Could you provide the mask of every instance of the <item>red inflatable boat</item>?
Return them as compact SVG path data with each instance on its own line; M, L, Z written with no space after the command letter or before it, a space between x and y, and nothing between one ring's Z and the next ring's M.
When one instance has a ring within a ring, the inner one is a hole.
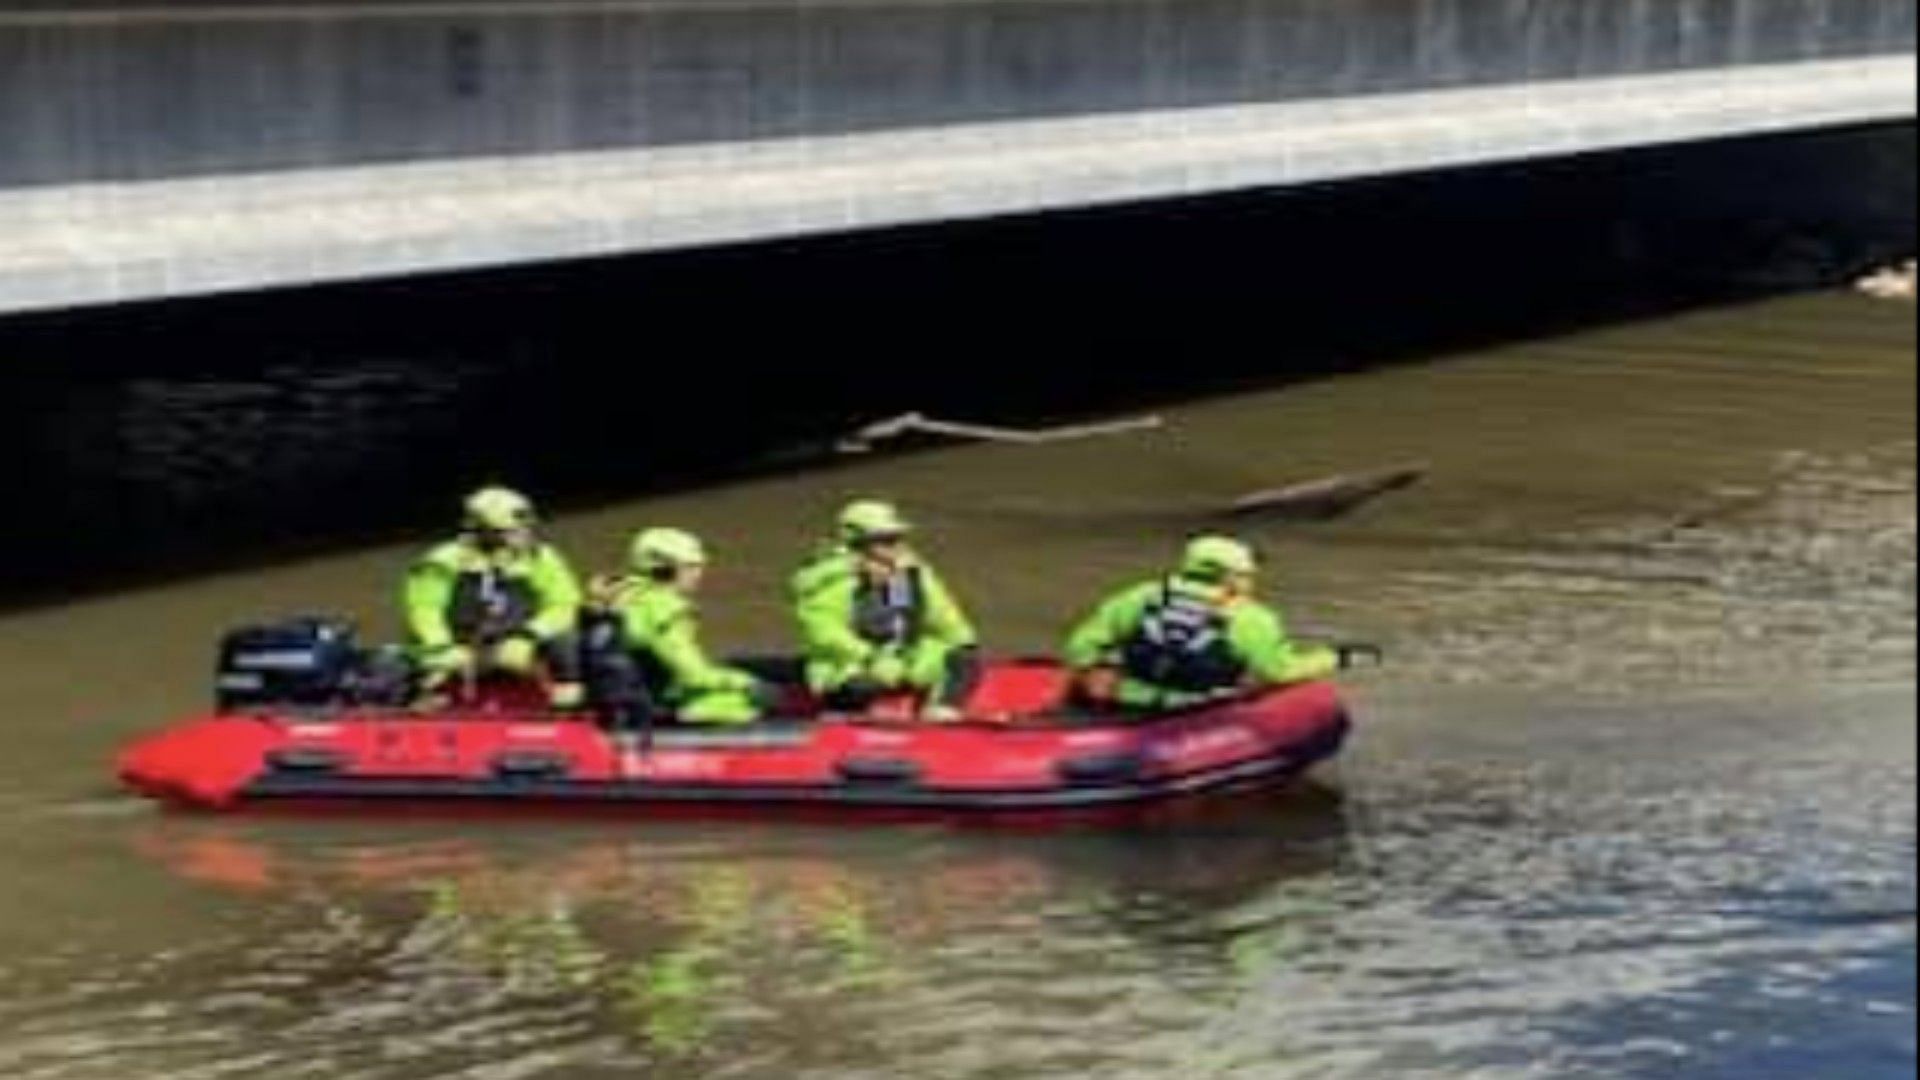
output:
M291 800L330 803L388 800L699 807L778 804L869 810L1022 812L1105 808L1279 783L1338 753L1350 729L1348 715L1334 686L1316 682L1182 712L1140 719L1059 713L1066 675L1052 664L1024 663L993 666L964 723L939 726L836 715L728 729L662 728L615 738L590 719L496 705L425 714L387 710L248 710L198 719L137 742L119 760L119 777L135 792L176 805L221 809Z

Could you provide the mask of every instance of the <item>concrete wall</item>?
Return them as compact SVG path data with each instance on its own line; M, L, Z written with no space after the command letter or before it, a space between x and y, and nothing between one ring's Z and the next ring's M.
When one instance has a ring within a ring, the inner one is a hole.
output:
M1330 97L1913 51L1917 31L1914 0L847 0L765 5L752 0L406 2L363 0L321 5L278 0L218 0L202 5L44 0L0 12L0 188L587 150L621 149Z

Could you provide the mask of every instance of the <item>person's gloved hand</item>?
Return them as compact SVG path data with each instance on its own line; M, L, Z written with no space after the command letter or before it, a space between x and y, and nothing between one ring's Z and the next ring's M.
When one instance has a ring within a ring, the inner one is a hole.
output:
M494 660L500 668L517 675L531 675L539 664L539 644L531 637L522 635L509 638L499 644L495 649Z
M598 575L591 579L587 588L587 605L591 608L609 611L617 609L630 583L627 577L615 575Z
M549 704L557 710L570 711L581 709L586 705L588 696L587 688L581 683L556 682L549 689Z
M447 676L459 674L470 671L477 665L477 658L474 650L464 645L452 644L431 651L425 654L422 660L422 665L429 674Z
M867 673L871 679L885 688L891 689L903 686L909 681L910 670L906 661L896 654L889 652L880 655L870 662Z
M1090 701L1101 704L1110 704L1118 701L1122 683L1122 676L1119 669L1111 667L1100 667L1081 672L1079 684L1080 692Z
M438 690L453 680L467 676L476 670L477 657L471 648L458 644L446 646L427 652L420 657L419 663L424 686L430 690Z

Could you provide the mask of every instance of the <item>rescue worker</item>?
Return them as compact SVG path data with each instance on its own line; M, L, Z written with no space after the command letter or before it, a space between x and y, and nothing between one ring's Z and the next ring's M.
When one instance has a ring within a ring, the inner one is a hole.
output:
M1109 600L1071 636L1066 658L1076 674L1078 696L1089 705L1137 710L1179 709L1220 696L1324 678L1339 670L1343 661L1336 649L1296 644L1289 636L1279 612L1255 599L1260 563L1250 546L1229 537L1209 536L1192 541L1177 572L1166 579L1137 585Z
M503 487L489 487L468 497L461 536L430 551L411 568L404 581L402 607L411 652L429 691L442 691L457 679L497 676L533 680L546 676L553 706L570 710L584 705L576 631L583 598L579 582L563 554L540 538L535 507L525 496Z
M634 575L614 587L610 608L618 615L626 647L639 659L650 695L665 711L689 724L737 725L754 723L764 716L775 694L752 673L713 662L702 644L696 598L708 573L709 559L705 545L696 535L677 529L658 528L640 532L631 545L630 566Z
M794 577L793 592L810 688L831 708L858 712L896 695L923 699L922 718L932 722L956 722L982 679L982 666L976 631L939 574L909 544L915 529L895 505L865 499L848 506L838 519L839 535Z

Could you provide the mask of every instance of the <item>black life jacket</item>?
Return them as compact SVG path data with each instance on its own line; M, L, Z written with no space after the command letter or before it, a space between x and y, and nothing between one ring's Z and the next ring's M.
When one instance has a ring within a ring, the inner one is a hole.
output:
M1129 677L1152 686L1180 693L1204 694L1238 687L1247 675L1249 666L1230 642L1231 616L1217 600L1190 592L1169 581L1164 587L1160 597L1148 608L1138 628L1122 647L1122 666Z
M910 646L922 638L927 617L927 599L923 571L916 566L894 573L885 582L877 583L863 577L856 591L854 610L854 630L862 639L876 646Z
M456 580L448 623L459 641L475 644L494 644L525 628L540 611L540 595L529 577L511 573L496 567L464 570Z
M620 600L606 606L591 606L581 613L580 646L584 682L588 688L589 698L595 705L616 713L623 723L637 723L648 714L657 714L671 691L672 674L651 650L630 648ZM630 583L620 586L623 597Z

